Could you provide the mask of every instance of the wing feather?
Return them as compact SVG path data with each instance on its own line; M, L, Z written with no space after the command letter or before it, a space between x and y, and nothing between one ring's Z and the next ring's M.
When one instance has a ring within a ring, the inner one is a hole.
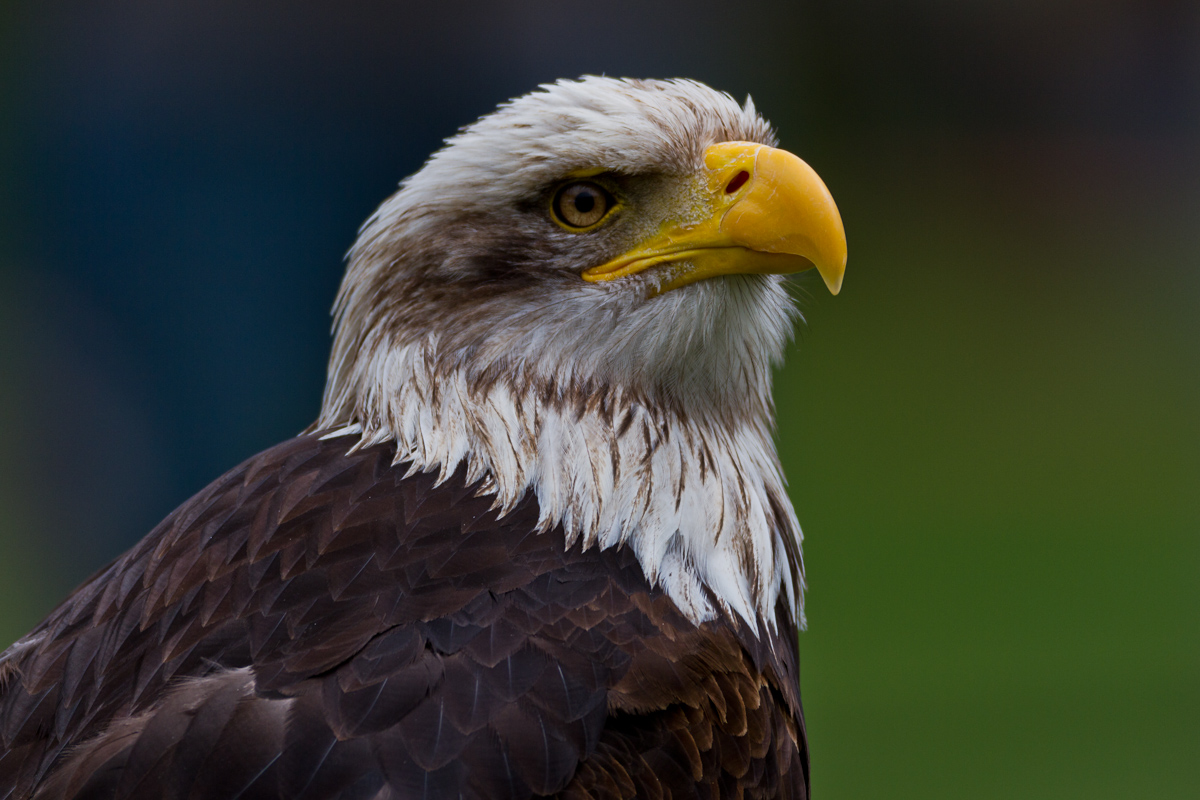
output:
M307 798L520 798L556 795L582 798L807 797L807 753L796 684L794 633L769 642L726 622L692 625L662 592L651 587L629 550L567 547L562 529L538 533L538 505L531 495L502 517L461 472L437 485L436 475L408 473L387 444L350 451L356 440L306 435L268 450L223 476L170 516L139 545L83 585L34 632L0 658L0 798Z

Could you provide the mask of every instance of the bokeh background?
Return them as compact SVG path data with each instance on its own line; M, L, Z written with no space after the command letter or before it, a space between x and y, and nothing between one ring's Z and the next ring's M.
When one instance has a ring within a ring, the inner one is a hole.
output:
M0 647L24 633L81 579L136 541L175 506L236 462L302 429L318 411L333 294L358 223L454 129L541 82L584 73L697 78L754 101L830 185L845 218L851 254L844 292L832 299L812 276L799 280L807 319L778 381L779 439L806 538L809 628L800 644L817 798L1193 798L1200 795L1200 5L1164 0L949 0L761 2L441 3L196 0L8 0L0 5Z

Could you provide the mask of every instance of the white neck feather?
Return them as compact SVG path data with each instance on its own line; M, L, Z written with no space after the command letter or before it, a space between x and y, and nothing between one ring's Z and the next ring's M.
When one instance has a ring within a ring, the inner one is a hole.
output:
M483 492L496 494L496 507L506 513L531 489L538 497L541 530L563 525L569 546L631 547L652 585L659 585L694 623L733 612L755 630L760 619L775 628L776 604L782 594L794 622L803 625L802 564L790 567L785 537L790 537L797 561L801 536L766 421L751 416L729 425L706 424L617 395L602 404L546 396L546 389L519 391L508 381L496 381L481 389L462 369L437 369L436 341L425 341L377 351L362 365L378 413L370 423L347 425L328 435L362 434L361 447L393 440L397 447L396 462L412 462L411 473L437 471L441 483L465 462L468 482L483 480Z

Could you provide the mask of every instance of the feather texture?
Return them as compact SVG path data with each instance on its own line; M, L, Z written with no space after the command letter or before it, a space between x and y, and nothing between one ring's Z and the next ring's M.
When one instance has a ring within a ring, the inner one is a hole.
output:
M723 618L696 625L645 575L628 547L569 544L562 526L538 533L538 500L528 493L503 517L464 475L411 474L388 443L348 451L355 440L305 435L264 452L219 479L167 518L143 542L83 585L36 630L0 657L0 798L463 798L807 797L807 753L798 694L794 630L781 625L777 635Z

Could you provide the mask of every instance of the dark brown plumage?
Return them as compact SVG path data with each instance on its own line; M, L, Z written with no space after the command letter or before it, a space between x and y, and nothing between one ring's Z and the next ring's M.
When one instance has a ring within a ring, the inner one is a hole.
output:
M795 632L785 624L764 639L724 618L696 626L658 588L651 588L629 549L565 548L562 528L536 534L537 502L530 493L503 518L457 473L439 487L428 473L404 478L408 464L393 465L394 446L379 445L348 453L355 437L300 436L250 459L179 508L139 545L85 583L0 663L0 798L525 798L662 798L807 797L808 758L799 699Z

